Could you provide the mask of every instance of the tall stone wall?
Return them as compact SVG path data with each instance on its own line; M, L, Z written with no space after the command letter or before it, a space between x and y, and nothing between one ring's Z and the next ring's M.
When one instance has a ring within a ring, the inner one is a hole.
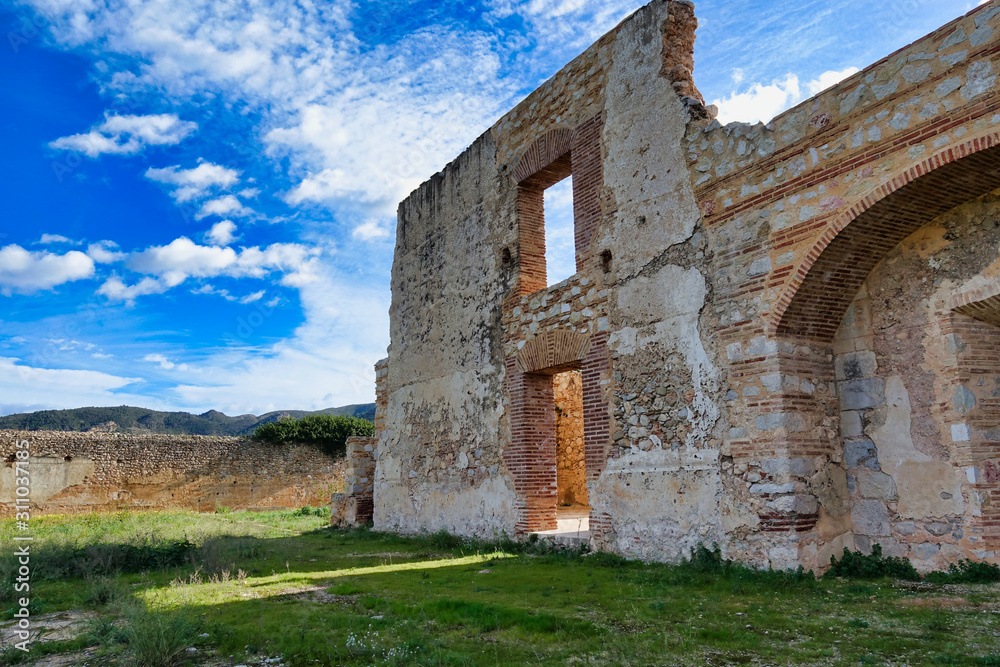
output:
M633 14L504 116L469 149L400 205L393 273L390 350L384 369L385 420L380 431L375 491L375 527L411 531L446 529L474 535L521 534L554 528L560 495L559 407L552 377L578 370L582 389L584 465L592 547L647 559L679 560L699 543L718 543L726 555L764 566L822 568L845 547L867 550L876 542L927 570L964 557L996 561L1000 544L1000 282L994 265L1000 250L994 192L1000 185L1000 0L993 0L765 124L719 124L705 107L692 79L695 20L691 2L655 0ZM547 284L544 189L572 175L577 273L559 284Z
M205 436L142 435L97 433L0 431L0 455L5 463L0 470L0 514L13 514L17 442L28 442L31 500L35 513L67 513L127 509L183 509L209 512L221 507L236 509L318 506L329 504L331 492L343 485L343 460L336 460L311 446L276 447L240 438Z

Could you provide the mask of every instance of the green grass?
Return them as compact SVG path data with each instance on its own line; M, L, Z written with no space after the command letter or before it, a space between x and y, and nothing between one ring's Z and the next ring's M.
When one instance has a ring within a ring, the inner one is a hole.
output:
M38 611L93 610L97 616L74 641L35 644L33 656L90 647L96 664L171 666L221 660L246 664L281 655L286 665L614 665L839 664L1000 665L1000 588L995 584L968 585L815 579L809 573L756 571L723 560L717 552L703 548L684 566L636 563L612 555L548 552L542 547L470 542L443 534L406 538L364 530L338 531L325 528L326 518L311 512L201 514L181 513L90 515L39 518L33 522L33 564L39 568L33 587ZM969 604L952 608L919 601L961 597ZM11 545L13 523L0 521L0 543ZM97 564L109 571L80 578L77 573ZM180 562L158 554L172 554L185 544ZM24 657L0 653L1 665Z

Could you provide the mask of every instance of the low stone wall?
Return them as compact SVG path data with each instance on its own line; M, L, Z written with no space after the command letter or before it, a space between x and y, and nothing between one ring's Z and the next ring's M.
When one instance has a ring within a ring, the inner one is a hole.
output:
M28 441L31 500L34 513L52 514L125 509L185 509L210 512L220 507L235 509L284 508L327 505L333 491L343 489L344 463L311 446L276 447L241 438L205 436L141 435L103 433L0 431L0 457L4 462L0 472L0 516L12 516L15 496L15 462L18 442Z

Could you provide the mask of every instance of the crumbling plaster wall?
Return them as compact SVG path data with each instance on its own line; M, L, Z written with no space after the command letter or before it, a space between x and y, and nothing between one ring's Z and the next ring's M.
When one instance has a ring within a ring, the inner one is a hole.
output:
M612 384L619 385L616 430L625 434L599 455L615 459L607 470L593 470L588 492L600 525L608 526L602 547L633 554L636 534L652 536L642 554L672 559L694 544L677 538L697 523L699 540L722 538L718 506L721 490L718 443L713 434L721 415L715 350L703 340L698 317L711 290L697 265L705 261L703 237L695 233L699 218L680 146L688 117L705 113L690 78L695 22L691 4L658 0L637 11L509 113L453 163L404 202L400 209L393 277L386 428L381 437L376 475L376 527L410 532L443 528L470 535L514 534L517 501L501 456L510 439L504 363L535 335L563 328L599 337L614 328L625 330L608 346L614 356L616 378L602 374L600 390L611 404ZM517 294L518 243L516 206L517 184L509 176L530 145L551 129L578 129L599 118L606 180L600 192L601 222L578 276L533 298ZM663 509L677 506L674 488L690 489L695 504L679 508L673 521L663 521ZM638 308L629 303L652 279L660 292ZM604 275L592 258L601 250L612 253L613 275ZM502 318L507 337L504 350L496 339ZM629 435L628 422L634 415L645 423ZM608 325L609 309L619 325ZM627 295L615 306L618 291Z
M628 31L622 31L615 43L614 64L609 76L603 144L606 149L604 219L595 244L612 255L609 303L610 337L608 343L613 367L614 417L612 458L591 491L591 502L596 514L607 515L610 529L597 546L620 553L654 559L676 559L685 556L696 543L726 543L721 506L724 496L718 432L722 418L717 351L702 326L701 314L712 292L699 213L685 164L686 156L681 145L692 110L685 106L663 64L675 54L663 53L666 44L687 52L694 44L662 39L671 26L665 3L641 9ZM693 25L687 25L686 39L693 40Z
M860 508L854 506L854 483L845 472L840 403L831 328L817 319L832 313L833 329L861 283L848 284L837 275L823 285L829 266L810 276L810 268L822 256L860 267L866 256L881 259L879 241L895 233L889 224L833 251L825 245L862 213L908 182L918 184L928 172L997 144L997 44L1000 4L992 1L764 124L729 124L696 120L688 125L684 146L710 253L713 299L701 316L726 354L721 369L728 423L721 443L724 460L732 456L734 477L723 501L739 507L734 517L750 518L728 533L732 556L777 567L821 568L844 547L855 547L853 527ZM907 204L916 214L950 192L963 192L974 179L964 176L950 182L939 180L900 205L893 223L901 230ZM941 418L929 405L912 404L915 424ZM818 313L811 322L789 302L804 295ZM989 163L971 171L990 172Z
M855 332L861 301L848 314L839 339L834 334L850 299L871 297L863 277L890 248L930 218L906 224L904 213L968 191L967 200L989 190L995 160L985 150L1000 145L997 73L1000 3L994 0L769 122L720 126L705 109L691 77L695 21L691 3L656 0L631 16L508 113L459 158L400 207L384 425L376 475L376 526L410 532L443 528L468 535L514 534L544 515L545 492L526 505L524 489L547 485L548 450L535 452L536 469L518 477L534 446L522 381L554 370L523 365L522 354L587 338L589 361L551 356L583 367L585 395L611 430L586 441L592 547L647 559L677 560L698 543L718 542L727 556L765 566L821 568L845 547L868 547L874 538L928 566L958 557L996 558L973 534L1000 533L1000 470L992 440L1000 404L968 380L992 382L992 330L943 304L945 288L885 311L914 319L922 305L933 301L938 324L927 323L921 365L900 381L916 353L900 360L886 332ZM552 144L596 131L599 159L586 155L587 175L601 177L598 200L577 201L577 275L546 289L521 289L519 269L539 259L524 247L519 212L537 215L537 201L519 211L518 183L529 184ZM933 481L903 503L905 474L858 465L889 453L903 467L917 462ZM982 159L930 182L924 191L902 187L977 151ZM980 289L988 270L955 256L963 272L953 289ZM820 259L863 268L858 278L826 284ZM968 427L970 445L917 445L923 433L959 434ZM897 190L896 209L849 226ZM859 386L880 387L874 405L851 407ZM892 448L905 428L916 434L912 451ZM844 439L871 441L867 458ZM962 353L957 340L976 340L975 354ZM885 263L916 261L909 249ZM931 408L912 400L933 395Z
M386 384L385 428L380 435L375 477L375 524L377 528L405 532L444 530L487 537L513 532L515 498L500 457L506 436L501 318L501 306L511 281L510 266L504 266L501 249L516 245L511 194L501 192L494 139L487 134L401 204L398 217L396 253L392 272L391 339Z

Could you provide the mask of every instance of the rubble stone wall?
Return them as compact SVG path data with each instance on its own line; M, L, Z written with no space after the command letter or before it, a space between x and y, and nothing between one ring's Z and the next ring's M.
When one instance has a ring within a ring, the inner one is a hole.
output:
M586 474L583 410L583 390L581 373L569 371L553 376L556 417L557 461L557 502L559 506L588 505Z
M139 435L102 433L0 431L0 453L5 465L0 470L0 511L5 516L14 513L14 464L18 442L28 441L31 500L35 513L66 513L128 509L184 509L209 512L221 507L233 509L296 507L328 505L331 491L343 485L343 460L337 460L310 446L277 447L239 438L207 436Z

